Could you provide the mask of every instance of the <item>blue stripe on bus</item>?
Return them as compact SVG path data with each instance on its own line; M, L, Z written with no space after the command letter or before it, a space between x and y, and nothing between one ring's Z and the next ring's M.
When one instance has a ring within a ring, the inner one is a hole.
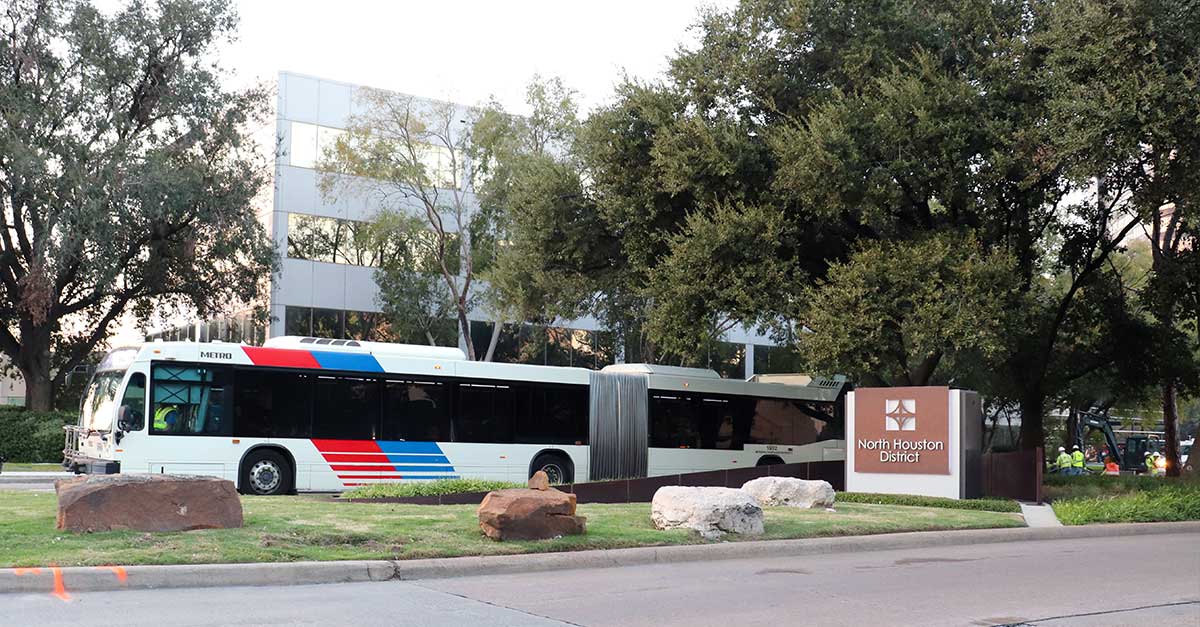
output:
M420 441L390 441L378 440L376 442L382 452L389 454L430 454L445 455L436 442Z
M370 372L383 372L383 368L373 356L369 354L347 353L320 351L313 350L311 353L322 369Z
M457 475L437 475L415 476L407 475L403 477L403 481L416 480L426 480L449 479L456 479L461 478Z

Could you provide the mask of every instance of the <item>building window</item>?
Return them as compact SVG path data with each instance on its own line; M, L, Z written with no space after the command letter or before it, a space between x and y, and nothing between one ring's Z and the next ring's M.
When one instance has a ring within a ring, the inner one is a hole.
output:
M287 306L285 309L285 316L284 335L299 336L312 336L312 331L311 319L312 315L312 308L302 307Z
M290 142L288 154L290 164L298 167L311 168L315 166L318 156L317 148L318 126L297 122L291 122Z
M312 311L312 329L310 335L315 337L344 339L343 310L313 308Z
M288 258L371 267L379 267L403 263L421 272L438 273L442 270L437 257L437 236L429 231L418 231L405 238L398 234L374 232L370 223L366 222L292 213L288 218L287 254ZM448 234L446 265L453 275L460 271L458 234Z
M597 331L559 327L546 327L529 324L506 324L501 331L493 358L495 362L578 367L596 369L615 363L616 347L615 334L605 331ZM493 322L471 322L471 335L477 354L484 355L491 340Z
M799 353L790 346L772 346L756 344L754 352L754 374L787 374L804 372Z

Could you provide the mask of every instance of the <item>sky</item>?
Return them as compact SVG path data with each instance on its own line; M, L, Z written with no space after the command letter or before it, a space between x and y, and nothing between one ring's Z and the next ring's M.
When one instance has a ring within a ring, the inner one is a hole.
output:
M241 19L238 41L218 52L221 64L236 72L235 84L244 85L261 80L273 83L279 71L284 70L474 105L495 96L508 111L524 113L524 89L533 75L558 76L578 92L584 111L609 100L622 75L654 80L666 69L668 57L681 45L694 44L696 35L688 28L695 23L702 7L729 8L735 0L639 0L571 1L524 0L439 2L403 0L235 0Z

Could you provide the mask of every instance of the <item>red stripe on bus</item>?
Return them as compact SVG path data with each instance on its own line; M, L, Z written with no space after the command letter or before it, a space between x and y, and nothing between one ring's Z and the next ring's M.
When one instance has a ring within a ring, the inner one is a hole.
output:
M319 369L321 367L310 351L272 348L243 346L242 349L254 365L267 366Z
M331 465L331 468L335 471L372 471L393 472L397 471L395 467L390 465L380 465L376 466L368 465Z
M389 459L386 455L378 454L373 455L369 454L326 453L321 453L327 462L353 462L376 463L389 463Z
M371 453L382 454L381 450L376 442L371 440L341 440L319 439L312 439L311 441L322 454L329 453L360 452L367 452Z

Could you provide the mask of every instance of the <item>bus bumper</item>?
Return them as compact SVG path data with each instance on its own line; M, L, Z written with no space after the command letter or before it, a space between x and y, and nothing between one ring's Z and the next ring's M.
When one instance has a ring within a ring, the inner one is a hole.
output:
M116 474L120 472L120 462L116 461L98 459L80 456L64 460L63 465L68 470L77 474Z

